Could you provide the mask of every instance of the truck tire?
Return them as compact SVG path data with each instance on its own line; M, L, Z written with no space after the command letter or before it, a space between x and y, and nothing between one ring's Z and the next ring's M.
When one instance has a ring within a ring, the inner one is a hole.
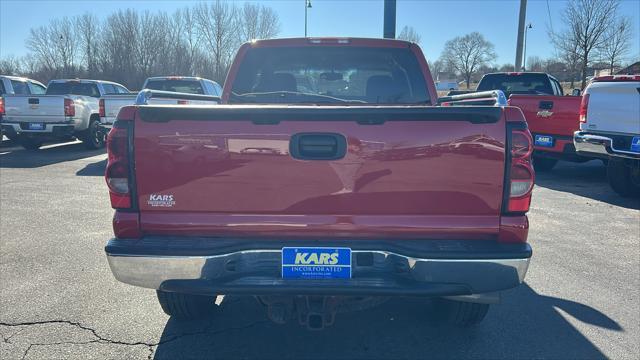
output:
M215 304L215 297L198 295L168 292L157 290L157 298L163 310L167 315L184 320L191 320L198 319L209 316L214 313L217 307Z
M92 150L103 148L105 144L105 134L101 131L99 118L95 117L91 117L88 128L82 133L81 140L87 149Z
M479 323L484 319L488 311L490 305L486 304L467 302L444 299L437 299L434 304L436 313L449 323L459 327L470 327Z
M28 150L34 151L39 149L42 146L43 142L39 140L30 138L21 138L19 142L22 147Z
M615 192L624 197L640 197L640 161L629 160L614 158L610 158L607 165L607 177L610 185Z
M559 160L555 159L540 157L534 157L533 162L534 167L535 171L546 172L552 170L558 162L558 161Z

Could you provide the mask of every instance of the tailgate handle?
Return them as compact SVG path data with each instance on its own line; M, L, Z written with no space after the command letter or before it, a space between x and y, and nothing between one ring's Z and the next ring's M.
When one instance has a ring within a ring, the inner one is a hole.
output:
M39 99L37 98L29 98L28 101L29 104L39 104Z
M334 133L298 133L291 137L289 149L292 157L303 160L336 160L345 156L347 147L346 139L343 135Z
M539 104L539 109L546 110L551 110L553 107L553 101L540 101Z

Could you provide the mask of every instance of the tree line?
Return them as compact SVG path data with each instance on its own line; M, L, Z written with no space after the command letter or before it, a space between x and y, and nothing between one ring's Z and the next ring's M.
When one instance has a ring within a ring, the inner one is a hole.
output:
M527 66L525 70L547 72L562 81L570 82L572 88L578 81L583 89L592 69L607 69L612 73L621 66L630 50L633 33L630 17L618 14L619 0L569 0L561 15L562 21L566 26L556 32L551 27L548 31L549 38L555 49L555 55L544 60L537 56L529 57L526 61ZM485 73L498 71L505 72L523 70L515 68L513 64L495 65L496 54L494 50L494 45L477 31L466 35L457 37L446 42L441 55L436 61L430 62L430 67L434 77L439 73L448 73L455 74L464 80L468 88L471 82L476 81ZM400 34L399 38L419 43L420 38L413 28L405 26Z
M52 78L75 77L107 79L122 83L131 89L139 89L144 79L150 76L171 74L201 76L215 80L222 84L233 56L241 43L254 39L274 38L280 32L279 16L268 6L217 0L210 3L202 3L172 12L140 12L129 9L116 11L102 20L90 13L79 16L55 19L44 25L31 29L25 45L30 52L22 58L8 57L0 60L0 73L22 75L46 82ZM563 81L570 82L572 88L577 81L584 87L591 68L607 68L612 71L620 66L630 50L633 33L630 17L618 14L619 0L568 0L561 17L564 27L558 31L548 30L549 39L555 49L554 55L544 60L536 55L526 59L526 70L547 72ZM441 72L452 73L467 83L467 87L489 71L517 71L512 64L495 65L496 55L493 44L477 31L447 41L440 57L430 64L434 77ZM397 38L420 43L421 36L412 26L403 26Z
M211 3L201 3L172 12L140 12L130 9L115 11L102 20L90 13L74 17L67 17L52 20L47 24L31 29L25 45L30 52L22 58L8 57L0 60L0 73L27 76L44 82L56 78L83 78L106 79L118 82L132 89L139 89L147 77L158 75L188 75L205 77L223 83L234 54L241 43L255 39L263 39L276 37L280 30L280 19L271 7L250 3L239 4L218 0Z

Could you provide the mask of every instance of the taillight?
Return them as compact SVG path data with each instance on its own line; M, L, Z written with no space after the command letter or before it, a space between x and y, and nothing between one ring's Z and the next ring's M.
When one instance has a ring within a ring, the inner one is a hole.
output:
M75 115L75 105L73 100L71 99L65 98L64 101L64 115L70 117L76 116Z
M528 129L524 128L510 127L511 129L509 142L510 146L509 153L508 186L507 211L513 213L526 213L529 209L535 177L535 174L532 166L531 157L533 150L533 144L532 137Z
M106 117L105 106L104 99L100 99L99 102L99 116L102 117Z
M580 107L579 116L579 122L582 123L586 123L587 121L587 115L589 99L590 94L584 94L582 98Z
M0 99L0 115L4 115L5 113L5 109L4 100L1 96Z
M189 101L187 100L179 100L178 99L177 104L181 105L185 105L189 104Z
M109 189L111 205L114 209L127 209L132 207L132 201L130 175L129 142L129 134L131 122L116 121L107 138L108 161L105 173L105 178Z

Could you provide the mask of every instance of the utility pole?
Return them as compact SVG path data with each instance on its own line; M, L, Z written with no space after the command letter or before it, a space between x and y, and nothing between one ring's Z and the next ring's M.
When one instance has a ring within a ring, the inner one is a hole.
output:
M383 37L386 38L395 39L396 25L396 0L384 0L384 20Z
M523 46L525 29L527 0L520 0L520 7L518 29L517 44L516 53L515 66L514 71L520 71L522 66L522 62Z
M307 36L307 13L309 8L312 8L311 1L312 0L305 0L305 29L304 34L306 38Z

